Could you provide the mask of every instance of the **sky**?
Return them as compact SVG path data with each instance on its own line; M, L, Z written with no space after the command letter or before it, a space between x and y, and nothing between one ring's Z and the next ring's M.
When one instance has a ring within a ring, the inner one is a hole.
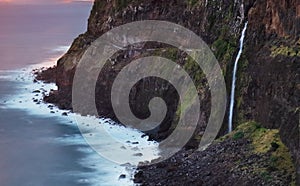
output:
M0 3L17 4L45 4L62 3L79 2L90 2L94 0L0 0Z
M87 27L87 22L92 5L92 3L65 3L61 0L27 0L24 6L25 0L12 0L18 2L4 3L5 4L0 3L0 70L15 69L22 68L29 65L44 62L49 56L52 57L58 55L58 51L62 51L62 49L66 49L78 35L85 32ZM31 4L28 7L27 4Z

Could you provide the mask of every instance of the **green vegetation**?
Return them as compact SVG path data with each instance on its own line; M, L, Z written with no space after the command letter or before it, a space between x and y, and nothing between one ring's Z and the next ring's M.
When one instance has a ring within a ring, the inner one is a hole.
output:
M219 39L214 42L212 46L214 51L216 51L215 54L217 59L221 59L225 54L227 51L228 47L228 43L222 39L219 38Z
M292 47L281 45L279 47L277 46L272 46L271 49L271 57L275 57L279 55L290 57L292 57L299 56L300 58L300 48L296 47Z
M201 6L205 6L206 4L205 0L186 0L182 1L186 4L188 10L189 9L190 10L199 8ZM210 1L207 2L210 3Z
M269 171L263 171L259 174L267 181L268 181L272 178L268 172Z
M172 47L168 47L162 49L160 48L151 52L151 55L158 56L169 59L170 60L176 62L181 65L185 72L189 74L189 77L193 80L194 84L195 85L199 95L204 95L204 90L206 81L202 81L205 79L205 75L202 71L199 65L194 61L193 57L196 57L187 55L176 48ZM175 129L176 126L181 114L189 113L188 112L188 110L191 109L192 103L194 103L195 99L197 99L197 96L193 94L193 90L190 86L188 89L184 91L184 98L180 103L177 108L176 114L171 126L170 129L171 130ZM194 138L195 140L200 141L201 137L200 135L196 135ZM166 69L163 71L169 73L170 75L172 69Z
M212 45L212 50L213 50L215 55L218 60L224 60L229 61L232 57L236 49L236 46L232 42L222 39L222 37L221 37L215 41Z
M200 0L188 0L188 4L190 7L194 7L199 1Z
M247 90L250 82L251 82L251 76L248 75L247 71L249 63L248 59L242 54L242 55L239 62L238 63L237 80L235 96L236 96L236 111L237 109L236 116L236 121L240 121L238 122L241 123L247 122L247 119L245 119L245 109L242 107L246 106L244 104L244 100L245 90Z
M202 71L202 70L198 64L199 63L196 63L192 57L188 56L183 67L191 77L195 83L196 87L197 86L196 88L199 88L201 84L201 82L204 78L205 80L205 75Z
M251 172L259 176L267 182L271 181L273 175L291 176L290 177L292 181L289 185L295 186L296 174L296 170L291 157L290 153L288 149L283 143L280 138L278 129L269 129L263 128L260 124L252 121L241 124L232 132L216 140L216 143L223 142L226 140L241 140L246 139L251 142L249 148L249 152L248 156L250 160L254 153L263 159L261 162L254 162L247 165L240 166L241 170L246 170ZM240 165L241 159L240 159L235 162L237 166Z
M162 55L169 59L173 61L178 61L179 57L178 59L179 50L177 48L173 48L169 47L171 48L165 48L165 50L159 54L158 55L158 56Z
M235 140L240 139L244 137L244 133L241 131L237 132L233 135L232 139L233 138Z
M184 61L183 67L185 71L189 74L193 81L196 86L197 90L199 90L200 89L202 85L201 83L204 78L205 80L205 75L202 71L199 65L194 60L191 56L187 56ZM173 61L178 63L179 61L179 59L181 59L184 57L180 51L176 48L169 47L171 48L164 48L162 51L161 49L154 51L153 55L164 57L169 59Z
M278 129L268 129L261 127L261 125L255 122L247 122L237 127L236 130L224 137L223 136L223 140L227 138L231 138L235 140L243 138L247 138L251 140L251 144L254 153L262 155L266 155L270 156L268 164L269 166L268 168L256 170L264 179L269 180L270 178L268 171L268 169L281 171L286 172L293 177L293 180L295 180L295 168L291 156L287 147L283 143L280 138Z

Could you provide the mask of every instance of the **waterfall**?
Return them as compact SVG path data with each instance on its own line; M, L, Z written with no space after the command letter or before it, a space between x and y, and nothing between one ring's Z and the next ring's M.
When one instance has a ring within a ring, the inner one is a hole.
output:
M236 77L238 62L241 56L243 49L244 40L247 27L248 23L249 22L246 22L241 35L240 42L239 51L234 64L233 74L232 81L231 91L230 102L229 119L228 127L228 131L231 132L233 127L232 128L233 111L234 103L235 91Z

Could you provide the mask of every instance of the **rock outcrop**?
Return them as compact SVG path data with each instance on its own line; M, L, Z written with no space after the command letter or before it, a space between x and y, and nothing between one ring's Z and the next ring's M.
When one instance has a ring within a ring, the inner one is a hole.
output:
M182 151L166 161L155 164L149 166L141 165L136 174L134 181L142 185L190 185L194 186L205 185L221 185L225 186L240 185L246 186L259 185L293 185L295 178L294 166L291 160L288 149L283 145L279 137L277 129L266 129L257 124L252 122L248 122L239 126L233 133L227 135L216 141L209 147L203 151Z
M247 40L245 53L243 62L241 64L238 87L239 94L236 98L240 101L237 106L236 111L239 116L235 118L237 124L244 120L254 120L261 123L266 127L280 129L280 134L283 141L290 149L297 164L298 172L298 180L299 184L300 164L300 150L299 121L300 89L299 85L300 79L299 75L300 69L300 22L298 9L300 2L295 0L289 1L278 0L274 1L269 0L267 1L256 1L254 5L249 11L248 15L249 25L249 29L247 35Z

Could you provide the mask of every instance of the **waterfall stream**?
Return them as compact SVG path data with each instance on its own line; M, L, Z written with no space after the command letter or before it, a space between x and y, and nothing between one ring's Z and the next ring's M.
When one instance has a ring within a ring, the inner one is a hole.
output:
M234 102L235 92L236 77L238 62L241 56L243 49L244 40L247 28L248 22L246 22L241 35L240 42L239 51L236 58L234 65L232 81L231 91L230 102L229 118L228 125L228 131L231 132L233 127L232 125L233 115Z

